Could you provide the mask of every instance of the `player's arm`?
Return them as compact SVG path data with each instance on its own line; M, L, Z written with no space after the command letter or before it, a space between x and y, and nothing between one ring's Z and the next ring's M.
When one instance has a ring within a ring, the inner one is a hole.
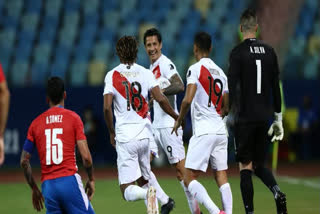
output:
M91 200L94 194L95 190L95 185L94 181L95 181L93 173L93 164L91 155L89 150L88 145L86 140L77 140L77 146L80 154L82 158L83 164L84 167L88 176L88 180L86 184L85 190L88 196L89 200Z
M273 99L274 111L277 113L281 113L281 98L280 81L279 76L280 74L279 67L276 54L274 54L275 59L274 60L275 64L274 66L275 72L274 70L272 81L272 89Z
M280 83L279 76L280 72L279 71L279 67L276 54L274 52L274 71L272 81L272 93L273 97L274 113L274 121L271 126L268 132L269 136L273 135L271 141L280 140L280 141L283 139L284 133L282 122L281 102L281 98Z
M32 169L30 163L31 154L28 152L24 150L23 150L21 154L20 164L23 169L24 175L26 179L27 182L32 190L32 199L34 208L38 211L40 211L43 209L43 205L44 199L36 183L32 174Z
M221 116L224 117L228 115L229 111L229 93L224 93L222 100L221 113L222 113Z
M7 121L8 115L9 106L10 94L7 85L6 81L4 81L0 83L0 167L3 163L5 158L4 149L4 133Z
M103 106L104 112L104 118L109 132L110 138L110 142L114 147L115 145L115 132L113 122L113 114L112 109L113 95L111 94L105 94L104 97L104 108Z
M175 123L173 128L172 133L175 132L177 136L178 135L177 131L178 129L181 125L183 120L184 120L185 116L187 113L189 109L196 92L197 88L197 85L195 84L188 84L187 87L186 91L185 96L181 104L179 117L178 118Z
M240 59L238 59L239 55L239 52L238 54L233 51L232 51L230 55L229 61L228 78L229 96L229 109L232 109L232 106L236 99L236 90L237 84L240 78L240 72L239 70L241 67Z
M151 89L151 91L152 97L157 101L162 109L173 118L176 120L178 117L178 115L171 106L167 98L163 94L160 90L159 86L156 86Z
M172 77L171 76L169 80L170 84L171 85L164 89L163 94L167 96L169 95L173 95L184 91L184 85L180 76L176 73L177 74L173 74Z

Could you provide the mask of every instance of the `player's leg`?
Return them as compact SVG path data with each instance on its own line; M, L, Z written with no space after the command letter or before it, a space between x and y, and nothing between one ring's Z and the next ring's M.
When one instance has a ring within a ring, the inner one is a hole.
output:
M236 124L235 129L235 143L236 147L235 149L237 162L239 162L240 174L240 185L241 193L246 214L253 213L254 210L253 201L254 192L252 180L252 163L253 149L252 136L254 131L252 127L246 124Z
M256 145L255 149L253 165L255 175L260 178L262 182L266 185L273 194L276 202L277 210L278 214L283 214L287 213L286 202L286 198L285 194L280 191L280 188L277 183L275 179L275 178L270 170L264 166L265 159L267 148L269 143L267 135L268 125L267 123L262 123L258 125L257 124L257 129L255 133L255 145Z
M158 182L158 181L154 173L151 170L150 174L150 178L149 182L151 186L153 186L156 190L157 198L159 201L161 205L168 205L172 204L173 199L169 200L169 196L166 194ZM158 146L155 139L152 137L150 140L150 163L154 158L158 158ZM154 131L155 135L158 134L155 129ZM155 138L157 138L156 135Z
M229 182L228 184L227 172L228 166L227 164L228 154L227 150L228 146L228 139L226 135L216 135L215 138L215 146L210 158L210 160L211 166L214 171L215 179L220 191L222 201L223 209L226 213L227 214L232 214L233 201L231 189Z
M209 135L203 135L198 137L194 136L190 139L189 144L186 160L185 169L186 167L185 173L184 182L190 192L195 198L197 201L205 206L210 213L217 214L221 211L219 209L211 199L208 194L206 190L201 183L198 182L197 179L201 171L206 172L208 166L210 155L213 149L212 137Z
M61 206L57 197L57 193L55 189L53 180L47 180L43 182L41 187L43 196L44 196L45 202L45 206L48 214L62 214Z
M161 129L157 129L158 132L160 136L159 137L159 142L162 147L164 150L167 156L169 163L175 167L176 171L176 176L180 183L185 193L191 213L194 214L200 214L200 211L198 203L185 185L183 180L185 173L185 149L183 143L182 136L183 132L181 128L180 130L179 128L178 133L180 135L176 136L175 134L171 134L172 129L170 128L163 128Z
M150 148L149 139L141 139L143 140L139 140L139 142L138 147L139 145L138 153L138 157L139 167L141 171L141 174L144 180L149 181L151 180L151 176L150 155ZM156 195L156 190L149 182L143 186L141 187L145 189L149 188L148 189L147 204L147 212L150 213L158 213L158 203Z
M117 159L118 176L120 185L120 189L122 193L123 197L126 201L131 201L142 200L147 199L147 190L135 185L135 182L141 175L140 171L138 174L139 169L138 152L139 145L137 144L140 142L132 141L133 142L124 143L118 142L116 143Z

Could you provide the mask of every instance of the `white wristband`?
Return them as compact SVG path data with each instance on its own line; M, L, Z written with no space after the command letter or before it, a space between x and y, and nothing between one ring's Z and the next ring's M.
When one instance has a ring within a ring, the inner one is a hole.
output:
M275 112L274 115L274 120L278 122L281 122L282 120L282 112L279 113Z

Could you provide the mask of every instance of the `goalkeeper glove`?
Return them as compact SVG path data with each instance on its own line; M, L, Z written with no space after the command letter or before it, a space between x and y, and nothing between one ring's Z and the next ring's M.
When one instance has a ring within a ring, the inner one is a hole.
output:
M268 134L270 136L274 135L273 136L271 140L273 143L275 140L280 141L282 140L284 135L284 131L282 121L282 113L276 113L276 112L274 113L275 117L274 121L269 129Z

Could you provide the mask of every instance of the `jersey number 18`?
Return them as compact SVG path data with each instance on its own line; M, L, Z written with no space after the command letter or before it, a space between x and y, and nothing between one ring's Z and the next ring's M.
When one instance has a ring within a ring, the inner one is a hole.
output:
M125 81L124 81L121 83L125 86L127 105L127 111L130 111L130 102L131 104L132 109L136 111L140 111L142 109L143 105L143 101L141 97L141 84L138 82L132 82L130 89L129 86L129 82ZM136 98L137 100L138 98L139 104L137 107L134 102ZM137 86L137 89L134 87Z

